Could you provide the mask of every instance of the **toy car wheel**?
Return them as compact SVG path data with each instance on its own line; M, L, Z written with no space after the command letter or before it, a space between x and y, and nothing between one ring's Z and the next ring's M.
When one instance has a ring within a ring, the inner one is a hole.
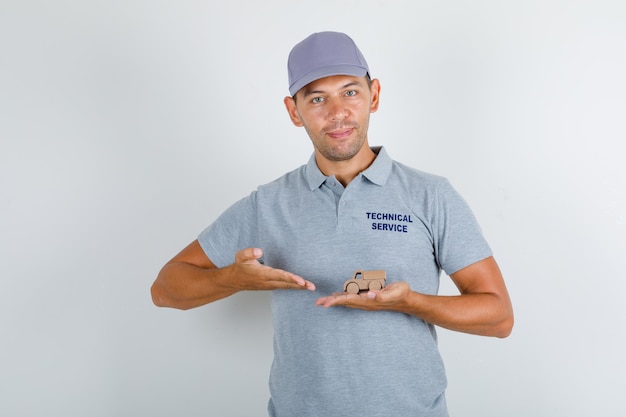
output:
M351 283L349 283L346 288L346 292L350 294L358 294L359 292L359 285L353 282Z
M382 284L378 281L374 281L369 284L369 290L375 290L373 291L379 290L382 288Z

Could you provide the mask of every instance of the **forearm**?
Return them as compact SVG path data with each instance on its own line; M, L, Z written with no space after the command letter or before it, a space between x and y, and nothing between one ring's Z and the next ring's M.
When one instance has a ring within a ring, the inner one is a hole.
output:
M477 293L454 296L439 296L427 295L411 291L404 302L397 305L394 309L420 318L429 323L452 330L484 336L507 337L511 332L513 321L513 315L509 300L504 298L500 295L489 293Z
M229 272L228 267L222 269L212 268L204 268L187 263L174 261L167 264L162 268L151 288L151 293L154 304L160 307L170 307L184 310L207 304L227 297L237 292L237 290L227 285Z
M428 295L412 291L408 283L403 281L392 282L381 290L357 294L337 293L322 297L316 300L316 305L325 307L342 306L367 310L390 310L412 315L432 324L452 330L485 336L506 337L510 334L514 322L512 305L500 271L492 256L466 267L452 274L452 278L460 292L459 296L446 296Z
M251 290L269 290L282 289L315 290L315 285L299 276L284 270L276 269L261 264L257 261L263 254L262 250L257 248L249 248L243 249L235 254L235 262L222 268L218 268L204 253L198 242L194 241L163 267L152 286L151 291L153 302L158 306L186 309L196 307L222 299L240 291Z

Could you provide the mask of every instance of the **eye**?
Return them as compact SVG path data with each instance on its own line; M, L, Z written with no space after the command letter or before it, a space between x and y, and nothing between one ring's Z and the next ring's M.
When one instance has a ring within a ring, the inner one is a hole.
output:
M314 97L311 101L312 103L317 104L321 103L325 100L323 99L325 98L317 96L319 97Z
M346 92L345 95L349 97L352 97L357 95L357 91L355 90L350 90Z

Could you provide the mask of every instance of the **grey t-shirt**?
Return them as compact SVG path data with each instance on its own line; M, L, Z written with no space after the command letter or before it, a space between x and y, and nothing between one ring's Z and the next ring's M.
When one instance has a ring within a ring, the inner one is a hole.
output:
M317 291L273 291L271 299L274 333L274 361L271 368L269 412L271 417L355 416L447 416L444 393L446 385L444 366L438 351L436 333L433 326L416 317L394 312L373 312L337 307L325 309L314 305L318 297L342 291L344 282L357 270L386 270L387 283L406 280L414 291L437 295L441 269L449 275L492 254L469 207L446 179L410 168L392 160L383 148L372 148L379 154L373 164L345 188L333 177L326 177L318 168L313 155L307 164L258 189L232 206L198 236L199 241L209 258L219 267L231 264L237 251L249 247L263 248L265 265L290 271L316 283Z

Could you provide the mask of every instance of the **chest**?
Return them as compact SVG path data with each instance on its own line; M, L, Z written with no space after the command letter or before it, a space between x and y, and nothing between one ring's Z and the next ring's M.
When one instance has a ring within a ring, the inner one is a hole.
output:
M383 187L371 187L367 190L346 188L343 192L336 192L330 187L323 187L315 192L305 193L283 201L274 201L272 210L263 210L259 220L259 237L265 252L265 260L268 265L291 271L315 282L322 292L336 292L342 290L341 286L357 269L374 270L386 270L388 282L403 280L409 282L415 290L435 294L438 288L439 268L435 259L432 232L426 211L408 196L390 192Z

